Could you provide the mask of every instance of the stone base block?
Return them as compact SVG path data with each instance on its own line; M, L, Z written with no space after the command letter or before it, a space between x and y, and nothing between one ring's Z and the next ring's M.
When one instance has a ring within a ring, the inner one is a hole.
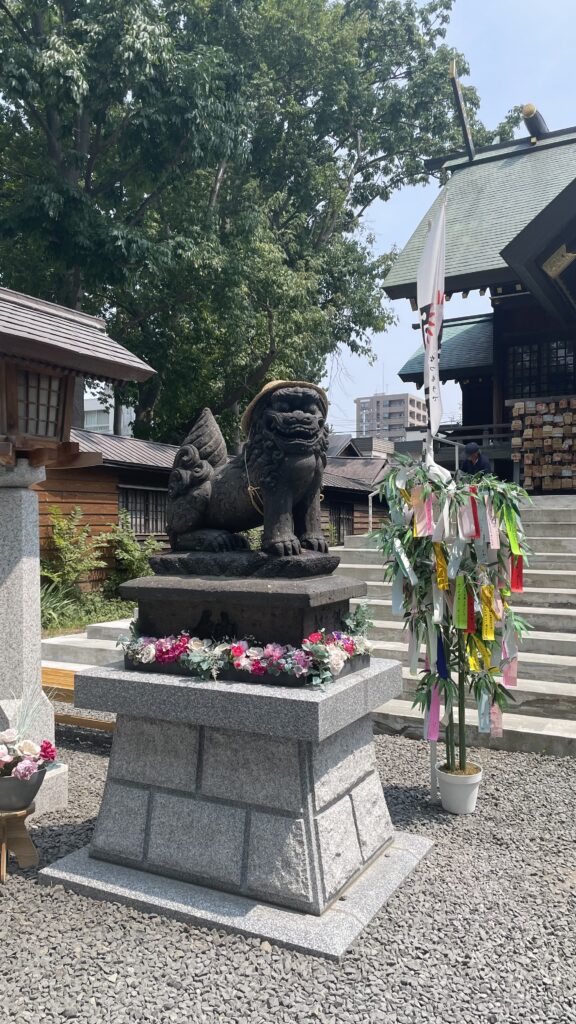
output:
M160 637L183 631L202 637L222 638L227 637L253 637L260 643L274 642L299 646L304 638L313 631L324 628L328 631L345 629L344 620L349 613L349 599L365 596L367 587L364 582L341 576L325 576L307 579L240 579L169 576L150 576L123 584L121 590L124 599L138 601L138 623L140 632L145 635Z
M44 781L34 801L36 810L29 820L35 820L41 815L65 809L68 805L68 765L58 764L48 771Z
M392 846L381 853L358 879L348 887L340 899L320 917L255 901L244 896L227 893L91 858L84 847L39 872L39 881L46 885L59 885L86 896L128 905L142 911L166 916L207 928L217 928L267 940L282 946L335 960L339 960L433 845L431 840L396 831Z

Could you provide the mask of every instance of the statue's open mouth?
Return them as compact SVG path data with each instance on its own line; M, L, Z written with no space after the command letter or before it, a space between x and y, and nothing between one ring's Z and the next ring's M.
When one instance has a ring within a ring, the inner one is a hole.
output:
M277 421L270 423L270 428L285 439L289 441L311 441L317 438L319 430L317 425L295 424L291 425Z

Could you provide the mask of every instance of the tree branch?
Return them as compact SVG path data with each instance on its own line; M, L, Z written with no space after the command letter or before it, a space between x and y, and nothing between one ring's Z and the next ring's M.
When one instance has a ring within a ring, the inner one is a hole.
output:
M29 45L34 45L34 40L28 34L24 28L10 10L7 5L3 0L0 0L0 8L5 14L23 40L25 42Z
M225 395L213 408L213 413L218 414L224 412L243 399L248 391L261 382L274 362L277 354L276 338L274 324L274 313L268 306L266 310L269 346L259 365L252 371L244 382Z

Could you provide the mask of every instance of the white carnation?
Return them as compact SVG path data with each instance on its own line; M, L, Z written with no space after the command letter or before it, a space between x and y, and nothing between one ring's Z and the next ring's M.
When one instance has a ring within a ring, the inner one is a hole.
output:
M155 660L156 653L154 644L147 644L139 654L139 659L142 663L146 664L151 663Z

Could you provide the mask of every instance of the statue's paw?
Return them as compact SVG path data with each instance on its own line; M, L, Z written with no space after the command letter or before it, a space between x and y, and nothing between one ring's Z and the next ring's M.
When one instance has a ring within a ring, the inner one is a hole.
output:
M328 544L323 534L311 534L309 535L303 535L300 539L302 548L325 554L328 553L329 549Z
M301 546L299 541L294 535L287 535L286 537L277 539L273 541L266 542L262 545L262 549L269 554L281 557L301 554Z

